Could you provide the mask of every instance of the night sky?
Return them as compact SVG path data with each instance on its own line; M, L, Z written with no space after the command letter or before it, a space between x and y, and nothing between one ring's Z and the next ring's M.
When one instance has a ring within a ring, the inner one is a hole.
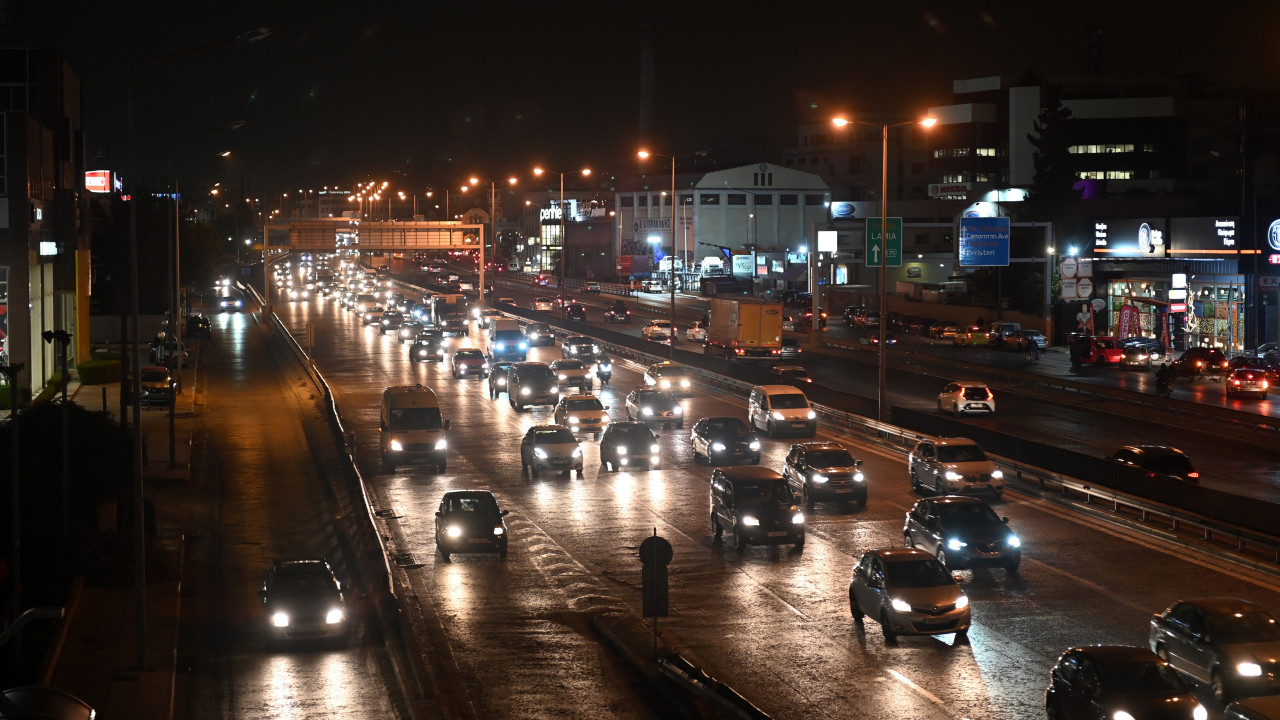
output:
M1099 66L1104 74L1167 77L1198 74L1226 87L1280 88L1280 3L1011 2L669 3L325 2L175 3L99 2L10 2L4 45L59 47L83 83L90 166L127 171L126 99L129 63L172 54L167 59L135 65L135 98L140 176L164 175L170 157L182 181L241 183L255 193L386 178L395 186L423 188L470 174L500 177L528 172L535 164L566 170L586 166L626 177L638 171L634 153L642 141L663 154L690 155L699 150L728 159L745 147L779 147L792 143L796 118L815 103L825 112L882 112L908 117L949 101L952 80L990 75L1085 74L1091 70L1090 37L1103 32ZM652 39L652 106L647 108L642 58L646 32ZM234 44L233 37L266 26L272 35L254 44ZM642 140L640 123L650 112L653 130Z

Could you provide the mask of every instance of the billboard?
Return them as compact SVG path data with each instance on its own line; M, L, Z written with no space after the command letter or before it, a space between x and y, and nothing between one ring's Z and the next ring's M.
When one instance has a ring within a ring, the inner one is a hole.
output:
M101 193L108 193L112 192L112 173L108 170L85 171L85 189L90 192Z
M1092 250L1094 254L1113 257L1136 258L1163 258L1167 256L1166 225L1164 218L1148 218L1146 219L1115 219L1099 220L1094 222L1094 239Z
M1170 232L1169 253L1176 255L1235 255L1239 252L1237 230L1239 225L1237 217L1194 217L1192 218L1172 218L1170 224Z

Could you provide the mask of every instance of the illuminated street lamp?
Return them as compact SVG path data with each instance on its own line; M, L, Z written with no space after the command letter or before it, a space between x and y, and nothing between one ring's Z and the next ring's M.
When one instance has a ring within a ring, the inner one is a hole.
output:
M559 210L560 218L560 276L559 281L560 295L564 296L565 276L568 256L565 229L564 186L564 180L565 172L559 172L560 178ZM533 170L534 174L540 176L548 171L538 167ZM592 173L588 167L578 171L584 176L588 176Z
M893 127L912 125L921 125L927 128L931 127L938 121L934 118L896 123L872 123L836 117L832 121L836 127L844 127L851 124L857 124L882 128L882 168L880 229L881 235L881 253L879 269L879 305L880 321L879 325L877 395L877 420L883 422L884 418L886 383L886 328L888 321L887 296L887 194L888 130ZM815 314L812 322L816 324L821 321Z
M672 251L669 282L670 288L670 297L671 333L669 340L670 348L670 358L674 361L674 352L676 340L676 313L675 290L676 277L675 272L676 239L675 230L676 226L675 205L676 199L675 184L676 157L642 150L637 155L642 159L646 159L652 156L669 158L671 162L671 194L668 204L671 210ZM653 241L652 237L648 240Z

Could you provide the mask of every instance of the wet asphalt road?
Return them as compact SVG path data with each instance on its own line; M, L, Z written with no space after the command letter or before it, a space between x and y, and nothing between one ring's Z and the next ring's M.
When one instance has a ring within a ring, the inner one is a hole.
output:
M356 427L361 463L377 505L388 517L394 550L412 556L411 582L444 628L460 678L478 714L507 717L644 716L618 684L617 667L584 628L588 614L617 607L640 612L640 571L636 546L655 529L676 548L670 571L672 617L661 621L666 640L776 718L1043 718L1042 695L1051 663L1068 646L1090 643L1144 644L1149 615L1184 597L1208 594L1240 595L1280 609L1280 588L1272 581L1192 555L1173 545L1093 525L1054 505L1013 495L996 506L1025 541L1022 571L1013 577L1000 570L965 571L962 586L974 602L970 643L955 645L952 637L906 638L887 646L873 620L859 628L850 618L847 597L848 572L861 552L872 547L901 544L902 516L914 501L903 459L836 436L864 460L871 496L866 510L831 503L808 514L809 537L805 549L753 548L740 555L712 539L708 519L708 467L694 464L685 431L662 431L663 470L613 473L601 471L593 441L585 440L586 478L578 479L546 473L536 481L520 474L518 443L528 425L549 422L549 407L521 413L488 398L481 380L453 380L443 366L408 363L406 348L328 301L277 305L277 313L298 338L309 322L315 327L317 365L333 385L344 415ZM381 472L377 455L377 402L382 386L419 382L435 388L452 423L450 469L443 476L412 466L391 474ZM443 491L467 487L490 488L510 512L511 552L505 560L482 554L445 563L434 549L432 515ZM687 418L745 413L741 400L700 391L683 402ZM623 416L622 392L640 382L636 368L619 368L612 387L598 391L617 419ZM790 441L766 439L763 465L778 468ZM558 348L538 348L529 359L558 359ZM482 334L475 330L455 346L483 346Z

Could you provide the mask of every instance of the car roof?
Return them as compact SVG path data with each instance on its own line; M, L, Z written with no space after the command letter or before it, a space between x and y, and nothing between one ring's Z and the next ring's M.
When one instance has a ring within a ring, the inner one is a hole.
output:
M965 445L978 446L977 442L968 438L925 438L921 440L932 440L937 446L958 446Z
M1068 652L1073 652L1087 655L1099 664L1124 664L1136 662L1161 662L1149 649L1133 646L1111 645L1089 645L1071 648Z
M541 425L537 425L531 426L527 432L527 434L535 431L556 430L570 430L567 426L556 424L545 424Z
M765 385L757 386L757 388L770 395L777 394L804 394L800 389L787 385L778 385Z
M1248 610L1260 610L1265 611L1264 607L1252 601L1235 597L1218 596L1183 599L1174 604L1190 604L1200 608L1214 615L1230 614Z
M976 504L989 505L984 499L971 496L947 495L926 499L938 504L949 505Z
M846 450L848 449L836 442L822 441L813 441L815 442L798 443L793 447L799 447L807 451L834 450Z
M561 402L575 401L580 400L600 400L597 396L590 394L575 394L573 395L564 395L560 397Z
M1163 456L1186 456L1181 450L1169 446L1157 445L1129 445L1121 447L1121 449L1133 451L1140 454L1152 457Z
M934 559L932 554L916 548L894 547L887 547L869 550L867 552L875 555L887 562L916 561L924 559Z
M774 480L785 480L780 474L770 468L757 466L718 467L715 471L721 473L724 478L731 482L740 482Z
M488 490L478 489L463 489L447 491L441 499L446 499L458 497L479 497L486 496L492 498L494 497L492 492Z

